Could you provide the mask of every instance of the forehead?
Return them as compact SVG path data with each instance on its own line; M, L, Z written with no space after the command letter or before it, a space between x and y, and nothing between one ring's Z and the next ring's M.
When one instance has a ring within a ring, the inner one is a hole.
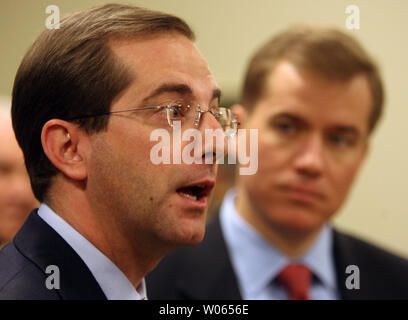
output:
M372 100L370 88L368 80L365 75L357 75L348 81L334 81L325 79L321 76L308 72L301 72L292 64L288 62L281 62L276 67L274 71L268 76L266 86L266 99L270 102L264 112L292 112L310 122L311 124L325 126L337 125L342 126L353 126L363 131L367 131L372 104Z
M146 92L163 83L183 83L191 87L194 93L198 95L204 95L216 88L216 83L206 61L192 41L182 35L175 33L161 34L147 38L127 39L117 39L110 40L109 45L114 54L123 62L134 76L135 83Z

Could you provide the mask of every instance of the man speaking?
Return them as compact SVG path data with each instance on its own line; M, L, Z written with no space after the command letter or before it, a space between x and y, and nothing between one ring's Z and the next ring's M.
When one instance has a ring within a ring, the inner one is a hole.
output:
M204 234L208 199L215 183L216 161L191 164L153 164L150 158L150 150L155 143L150 140L150 133L159 127L170 131L174 120L180 120L182 130L194 128L200 131L222 129L228 119L218 115L220 92L204 58L193 43L194 34L187 24L175 16L131 6L110 4L75 13L61 20L60 29L44 31L27 52L17 72L13 90L12 113L13 125L18 142L23 151L34 194L42 204L38 210L33 211L12 242L0 252L0 299L145 299L146 295L144 276L151 271L165 254L179 246L200 243ZM217 146L203 142L202 157L216 154Z

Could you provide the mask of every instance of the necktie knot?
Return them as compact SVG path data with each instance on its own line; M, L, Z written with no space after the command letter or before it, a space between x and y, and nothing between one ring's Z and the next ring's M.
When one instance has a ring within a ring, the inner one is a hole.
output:
M309 289L311 281L312 274L309 268L303 265L297 264L291 264L283 268L277 278L277 282L284 286L291 300L309 300Z

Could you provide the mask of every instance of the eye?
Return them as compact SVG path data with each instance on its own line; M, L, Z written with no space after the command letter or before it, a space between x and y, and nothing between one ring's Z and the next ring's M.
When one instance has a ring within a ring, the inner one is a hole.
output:
M294 130L294 126L292 124L288 123L281 123L283 124L279 124L278 127L283 131L289 132L290 131Z
M351 146L355 143L349 138L341 135L335 134L331 135L330 134L329 139L330 143L336 146Z
M284 134L290 134L295 132L296 130L296 125L289 121L277 121L274 125L275 129Z
M179 106L172 106L170 110L171 112L171 116L173 117L177 117L182 116L182 114L180 110L182 108Z
M167 105L168 106L168 110L169 114L172 118L177 118L181 116L182 116L182 112L181 107L182 109L182 104L178 102L172 102Z
M169 115L172 120L181 120L186 117L190 109L190 106L177 102L173 103L168 107L168 109Z

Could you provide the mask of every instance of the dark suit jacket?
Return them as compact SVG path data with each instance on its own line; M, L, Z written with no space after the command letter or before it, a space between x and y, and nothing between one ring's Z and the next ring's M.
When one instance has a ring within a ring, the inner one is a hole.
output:
M35 209L30 215L11 243L0 251L0 300L21 299L50 299L55 300L70 299L80 300L107 299L90 271L83 261L71 247L66 243L64 239L39 217ZM48 265L56 265L60 272L60 290L46 288L46 279L52 274L46 274L45 271Z
M183 247L166 256L147 278L147 292L149 299L242 299L238 286L236 277L230 260L218 217L208 225L206 235L202 243L195 247ZM338 287L342 299L408 299L408 261L358 239L340 232L334 231L333 249L334 253ZM346 274L345 270L348 265L358 265L360 272L360 289L348 290L345 285L346 279L351 274Z

